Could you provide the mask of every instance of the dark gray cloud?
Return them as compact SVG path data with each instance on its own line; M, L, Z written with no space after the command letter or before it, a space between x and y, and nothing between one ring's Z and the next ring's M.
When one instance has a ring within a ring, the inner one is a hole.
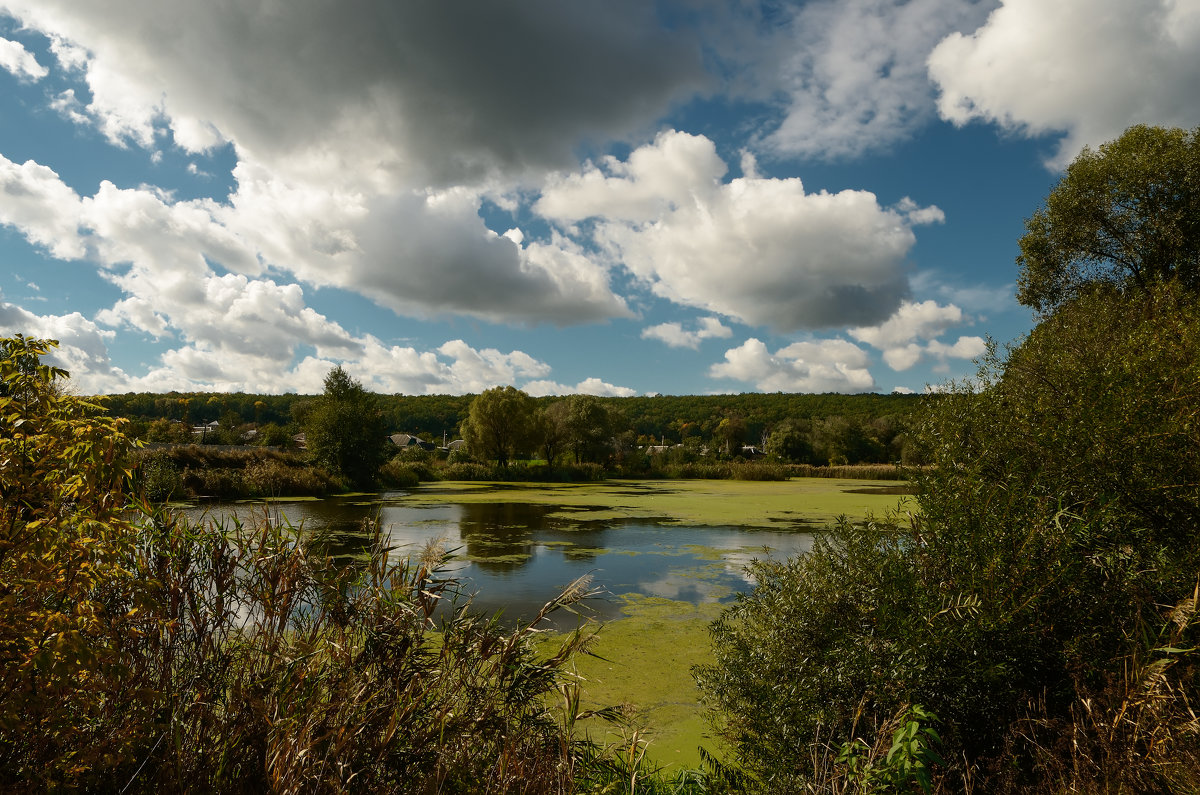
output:
M437 0L211 0L102 0L81 4L65 0L15 0L2 5L30 24L88 48L95 114L128 114L138 101L160 102L185 142L203 143L209 124L263 161L291 158L332 167L379 169L411 180L443 185L539 168L568 166L580 142L618 139L654 124L673 101L685 98L705 83L699 44L691 34L664 28L653 5L639 0L468 0L460 3ZM148 122L144 116L127 120L134 127ZM108 129L130 131L118 123Z

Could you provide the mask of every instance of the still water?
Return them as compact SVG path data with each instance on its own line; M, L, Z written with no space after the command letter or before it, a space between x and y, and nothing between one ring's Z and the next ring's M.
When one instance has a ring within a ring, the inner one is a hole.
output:
M618 595L635 594L696 603L728 601L753 587L744 567L754 558L793 556L811 548L812 534L800 531L763 528L681 526L642 520L576 522L555 506L518 503L419 503L407 498L406 492L390 492L375 496L335 497L305 502L213 504L184 510L191 520L221 520L236 516L246 522L269 515L328 539L328 551L348 563L365 553L370 538L362 524L378 514L389 541L402 554L417 554L430 539L443 539L454 556L444 573L461 580L476 609L489 614L500 610L510 622L530 617L565 585L588 573L604 595L588 601L588 613L602 620L618 616L621 605ZM563 615L555 623L575 624L576 618Z

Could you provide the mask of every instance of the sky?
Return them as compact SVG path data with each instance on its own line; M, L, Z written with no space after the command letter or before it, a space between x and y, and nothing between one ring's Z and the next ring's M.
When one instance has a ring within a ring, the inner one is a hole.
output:
M461 0L0 0L0 333L58 339L56 358L81 394L182 391L321 392L323 377L338 364L376 393L461 394L511 384L531 394L645 395L762 392L920 392L972 374L988 339L1009 344L1030 329L1036 318L1013 299L1022 226L1081 149L1111 140L1132 124L1200 126L1200 0Z

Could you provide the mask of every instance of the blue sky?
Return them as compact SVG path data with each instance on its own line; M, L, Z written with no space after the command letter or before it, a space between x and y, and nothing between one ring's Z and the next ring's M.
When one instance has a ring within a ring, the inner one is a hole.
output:
M55 338L79 393L168 390L315 392L336 363L380 393L465 393L511 383L533 394L919 391L971 373L987 338L1011 342L1029 329L1034 317L1012 299L1021 228L1075 154L1137 124L1200 125L1200 3L1195 0L661 0L344 1L0 0L0 332Z

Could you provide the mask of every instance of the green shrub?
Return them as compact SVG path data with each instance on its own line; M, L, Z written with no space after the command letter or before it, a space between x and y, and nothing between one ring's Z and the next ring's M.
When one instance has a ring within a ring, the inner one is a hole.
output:
M180 471L170 456L161 451L156 451L140 458L137 471L139 488L146 499L157 503L168 502L175 496L182 496L183 485Z
M409 488L416 487L422 480L419 467L410 462L404 460L397 456L383 465L379 474L379 478L382 485L392 488Z
M461 463L452 463L442 468L439 472L440 479L452 481L484 481L496 479L497 474L491 467L476 463L463 462Z
M766 791L793 792L831 777L839 750L869 727L882 726L907 704L919 703L940 717L946 764L936 776L951 790L972 782L982 791L1082 791L1191 792L1200 787L1200 735L1190 711L1200 697L1200 626L1195 617L1200 527L1200 299L1168 283L1139 292L1095 291L1063 305L1005 358L989 354L976 380L934 400L914 434L931 465L914 472L919 512L911 521L836 526L817 540L810 554L786 563L761 562L751 567L758 586L713 625L714 663L695 672L720 730Z
M735 480L758 481L780 481L788 479L788 475L785 467L779 464L765 461L743 462L736 461L731 463L730 472L730 477Z

